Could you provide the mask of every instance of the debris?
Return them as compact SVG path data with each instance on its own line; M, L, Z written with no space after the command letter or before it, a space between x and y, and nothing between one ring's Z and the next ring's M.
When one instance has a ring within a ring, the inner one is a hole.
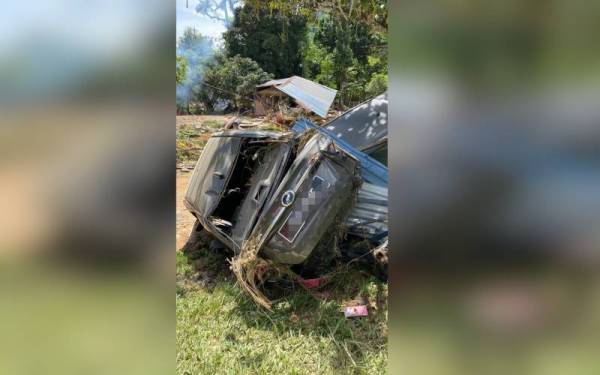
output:
M193 170L195 166L195 163L193 162L188 162L184 161L184 162L177 163L176 168L177 169L181 170L183 172L188 172Z
M308 289L312 289L317 288L320 286L321 282L321 278L305 279L304 279L300 277L298 279L298 283L304 287Z
M344 314L346 318L355 317L363 317L368 316L368 310L366 305L356 305L358 306L354 306L346 307L344 309Z
M223 128L226 129L234 129L238 128L241 123L241 121L239 118L235 117L233 117L225 124Z
M291 314L289 320L293 323L298 323L299 321L299 317L295 312L291 312L293 313Z

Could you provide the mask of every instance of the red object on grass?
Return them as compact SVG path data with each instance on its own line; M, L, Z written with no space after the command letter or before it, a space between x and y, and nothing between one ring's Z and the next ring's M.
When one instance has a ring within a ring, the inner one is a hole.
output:
M321 279L319 278L311 279L307 279L299 278L298 280L299 284L306 288L310 289L319 287Z

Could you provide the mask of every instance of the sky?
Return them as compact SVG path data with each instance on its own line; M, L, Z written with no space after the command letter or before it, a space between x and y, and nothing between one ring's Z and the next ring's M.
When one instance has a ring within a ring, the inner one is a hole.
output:
M226 30L224 24L204 16L199 15L195 10L197 0L187 0L189 3L189 8L186 8L186 0L176 0L177 33L177 37L181 36L187 27L194 27L205 36L220 38L222 33Z

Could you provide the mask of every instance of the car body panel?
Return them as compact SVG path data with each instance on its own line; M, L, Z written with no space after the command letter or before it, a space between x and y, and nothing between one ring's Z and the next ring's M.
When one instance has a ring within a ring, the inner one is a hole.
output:
M232 230L232 238L237 245L241 247L243 241L247 239L267 199L271 197L276 187L284 172L284 166L290 156L291 150L291 146L286 143L273 143L266 148L261 158L259 165L250 182L251 186L250 190L240 208L239 213L240 218Z
M198 216L209 217L215 209L223 193L235 165L241 145L241 138L237 137L220 137L216 136L209 139L198 161L191 177L185 197L185 205L192 209Z
M196 166L186 194L185 203L206 230L210 232L220 241L236 253L240 252L246 241L252 239L267 257L286 264L297 264L306 260L324 234L338 223L335 216L353 200L357 181L359 161L336 145L327 135L316 132L299 136L292 133L272 133L249 131L224 131L215 134L209 141ZM241 180L239 173L245 168L252 168L251 172ZM239 193L243 198L231 199ZM235 202L235 207L230 207L231 202Z
M334 219L344 204L348 203L352 197L354 178L358 164L356 160L335 147L334 143L326 136L316 133L298 155L272 198L266 206L260 220L256 224L253 235L257 240L257 244L268 257L283 263L292 264L300 263L306 259L327 230L334 224ZM294 197L290 203L285 201L286 194Z

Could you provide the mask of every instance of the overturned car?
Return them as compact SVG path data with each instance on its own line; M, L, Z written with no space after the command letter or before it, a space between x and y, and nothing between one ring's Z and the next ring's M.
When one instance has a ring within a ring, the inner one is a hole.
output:
M385 278L387 273L387 167L343 140L305 119L300 119L289 133L254 130L224 130L212 135L205 147L191 177L184 201L185 205L197 219L195 227L186 247L195 246L196 242L212 238L209 242L213 248L227 248L238 257L252 247L252 254L286 266L304 277L314 277L326 272L336 260L357 261L369 266L376 274Z

